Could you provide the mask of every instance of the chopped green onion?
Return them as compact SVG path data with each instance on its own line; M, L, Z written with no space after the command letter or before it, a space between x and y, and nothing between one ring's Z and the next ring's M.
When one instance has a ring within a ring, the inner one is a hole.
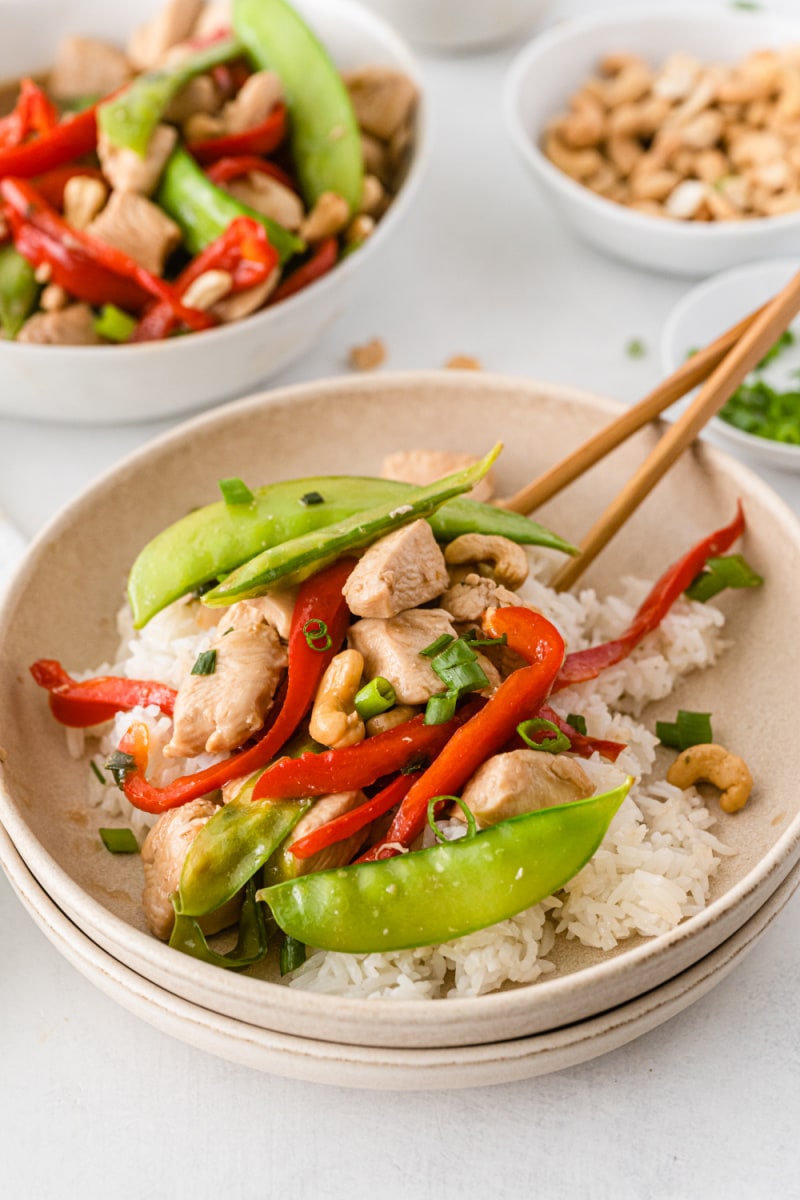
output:
M679 709L675 723L656 721L656 735L663 745L682 751L696 745L713 742L710 714Z
M432 658L438 654L455 640L452 635L443 634L419 652L420 656Z
M745 11L761 11L762 5L754 1L756 0L731 0L731 7Z
M477 834L477 825L475 817L468 805L459 797L455 795L439 795L433 797L428 801L427 810L427 820L438 842L446 842L453 839L446 839L436 824L435 809L439 804L449 801L456 803L461 809L466 819L467 825L467 832L463 840L469 840Z
M113 854L127 854L139 852L139 846L136 837L129 828L116 829L108 828L100 828L98 832L105 847Z
M520 723L517 727L517 733L528 746L533 750L556 754L570 749L571 744L568 737L552 722L541 718L534 718ZM552 735L537 741L533 740L531 735L538 732L542 732Z
M697 576L686 590L685 595L692 600L705 602L727 588L746 588L759 587L764 583L763 578L755 572L741 554L707 559L705 570Z
M136 320L113 304L105 304L93 321L93 326L96 333L109 341L117 343L123 343L129 340L137 324Z
M218 484L225 503L228 506L251 505L255 500L253 493L241 479L236 477L219 480Z
M107 780L102 772L93 759L90 762L90 767L95 776L103 786L107 786Z
M365 721L393 707L396 702L396 693L390 682L383 677L378 676L374 678L357 692L354 701L355 709L361 719Z
M587 736L587 724L584 716L579 714L569 714L566 718L566 723L576 730L576 732L583 736Z
M317 491L310 491L300 497L300 503L306 506L318 505L324 503L324 497Z
M191 670L191 675L202 676L209 676L214 674L216 670L216 663L217 653L216 649L209 649L199 654Z
M446 691L432 695L429 699L426 706L424 720L424 725L434 725L443 724L454 716L459 697L457 692Z
M457 702L462 694L488 687L489 681L479 662L476 654L463 639L452 639L431 661L431 667L446 686L446 693L431 696L426 707L425 724L430 725L443 723L454 715Z
M320 619L315 618L311 618L303 625L303 633L308 646L312 650L319 652L324 652L331 648L332 644L332 640L328 632L328 626L326 622ZM321 645L316 645L315 642L321 642Z
M122 790L126 776L136 769L136 762L132 755L122 751L115 750L104 764L105 769L111 774L117 787Z
M480 647L487 647L507 645L507 635L505 633L495 638L478 638L466 637L464 639L471 648Z
M636 359L646 356L647 351L644 342L637 338L634 338L629 341L626 347L626 352L628 357Z
M286 935L281 945L280 952L280 970L281 976L287 975L297 969L306 961L306 945L301 941Z

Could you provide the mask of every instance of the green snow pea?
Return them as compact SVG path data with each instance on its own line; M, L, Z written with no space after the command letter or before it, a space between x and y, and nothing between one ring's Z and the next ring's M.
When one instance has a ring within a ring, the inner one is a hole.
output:
M99 106L97 116L99 128L113 145L131 149L141 157L146 155L152 133L172 99L196 76L242 55L245 49L239 40L231 36L216 40L174 65L147 71L136 77L132 83Z
M355 514L323 529L308 533L267 549L237 569L203 597L203 603L210 605L226 605L239 600L262 594L271 586L299 583L351 551L359 549L411 521L429 516L447 500L469 490L483 478L501 451L503 445L499 442L484 458L474 465L444 477L425 487L412 487L401 504L385 503Z
M167 604L240 566L262 551L380 504L400 505L414 485L367 477L327 476L284 481L256 489L253 504L229 506L220 501L195 510L157 535L139 554L130 573L128 591L136 626L141 627ZM520 544L538 544L574 554L575 548L540 525L519 514L457 496L446 503L428 519L438 541L447 542L467 532L502 535ZM312 503L306 502L308 497L322 499Z
M314 34L285 0L234 0L233 27L258 68L275 70L281 79L291 120L291 146L303 197L309 207L326 191L336 192L348 202L352 213L357 212L361 202L363 186L363 161L360 133L347 90L337 69Z
M36 306L40 288L35 278L34 269L16 250L11 243L0 247L0 330L10 339L15 339L26 320Z
M266 955L268 947L268 932L265 912L262 905L257 901L255 880L251 879L245 886L245 892L239 924L239 932L236 946L224 955L210 948L196 918L176 912L175 921L169 945L173 948L215 966L240 971L261 961Z
M271 219L241 203L211 182L188 152L179 146L172 154L163 173L156 197L157 202L178 225L188 249L194 256L223 234L235 217L247 216L257 221L265 228L270 242L279 254L282 263L305 249L305 242Z
M600 796L515 817L469 837L389 859L320 872L261 889L256 897L270 905L274 920L286 935L320 949L354 953L390 951L446 942L507 919L537 903L565 885L595 853L631 785L631 780Z

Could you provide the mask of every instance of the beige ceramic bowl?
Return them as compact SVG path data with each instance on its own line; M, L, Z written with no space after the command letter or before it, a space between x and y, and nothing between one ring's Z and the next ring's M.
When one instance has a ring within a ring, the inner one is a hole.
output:
M441 372L342 379L282 390L240 402L169 433L116 467L57 518L32 547L0 615L0 742L8 753L0 778L0 818L34 876L68 917L111 955L161 987L217 1013L277 1032L348 1044L416 1048L496 1042L552 1029L594 1016L657 987L708 955L756 913L800 858L800 748L786 737L785 713L795 710L799 660L794 600L800 588L800 532L793 516L754 475L706 445L684 457L599 561L590 579L607 590L626 572L654 576L700 536L729 520L740 495L750 521L742 550L768 581L760 592L722 598L734 646L713 672L696 674L648 717L674 713L676 707L713 711L716 733L746 758L758 783L751 804L734 818L724 818L722 833L738 853L721 864L707 909L664 937L626 942L611 956L564 943L558 953L559 973L536 984L480 998L438 1003L357 1001L303 993L261 979L232 975L179 955L146 934L138 901L141 886L140 861L111 858L97 843L98 816L83 809L87 766L67 759L62 732L49 717L44 697L31 682L27 668L37 657L56 657L75 669L99 663L115 649L114 618L130 563L140 546L167 523L214 496L217 478L239 474L251 483L312 473L376 472L384 453L401 447L446 445L455 450L482 451L499 437L508 445L498 469L501 488L510 493L616 414L617 405L563 388L478 374ZM657 436L647 430L541 513L568 537L579 538Z

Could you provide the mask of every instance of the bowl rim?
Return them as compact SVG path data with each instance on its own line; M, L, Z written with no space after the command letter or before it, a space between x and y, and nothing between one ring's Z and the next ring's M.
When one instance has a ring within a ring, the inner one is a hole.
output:
M216 995L230 998L234 991L244 999L273 997L279 1006L281 994L295 1024L336 1015L346 1021L376 1015L374 1000L316 993L242 975L231 975L202 962L181 955L111 912L73 880L35 837L13 797L0 764L0 820L32 873L67 913L82 912L84 932L91 924L93 940L142 949L142 957L183 985L201 983L209 1007ZM198 431L224 423L231 417L290 405L309 396L322 398L383 387L406 392L425 384L457 390L493 393L498 388L525 390L534 395L544 392L556 402L577 403L613 417L626 409L621 403L570 386L499 374L432 370L388 373L377 378L347 375L262 391L188 420L145 443L96 478L47 523L32 543L13 577L21 581L34 572L49 543L78 517L82 509L96 503L113 483L122 484L153 452L179 445ZM693 943L722 918L744 910L759 895L762 903L776 889L800 857L800 812L779 835L769 852L742 878L699 913L686 919L670 931L595 963L584 970L477 997L448 998L446 1011L454 1024L481 1014L498 1018L525 1014L532 989L546 988L550 997L566 997L590 973L593 988L602 988L688 940ZM696 448L706 463L746 485L800 551L800 527L793 512L758 475L705 440ZM419 1000L392 1000L385 1011L426 1028L439 1027L440 1005L420 1004ZM14 579L0 607L0 649L13 612Z
M336 286L336 282L352 275L386 239L407 210L418 190L432 152L431 123L421 63L406 41L385 19L355 0L337 0L336 15L363 28L372 29L392 58L393 64L403 69L414 81L418 90L413 146L406 173L391 204L371 234L356 252L339 261L331 271L305 288L275 306L267 306L242 319L203 330L204 345L220 346L246 328L256 337L278 313L291 316L300 312L310 298L321 298ZM186 345L194 345L193 336L148 342L92 346L66 345L46 347L49 357L58 352L68 354L71 365L106 359L111 352L121 367L131 367L146 354L178 355L184 352ZM38 356L42 350L41 346L0 339L0 354L9 354L23 364L26 357ZM326 11L327 7L322 0L305 0Z
M725 284L737 283L761 272L766 268L784 266L795 271L800 267L800 257L785 256L759 260L716 272L687 290L670 311L662 327L659 343L660 355L664 372L673 372L680 364L676 357L676 328L689 311L704 303L707 296ZM776 466L800 470L800 445L793 445L747 433L719 417L713 417L709 425L718 435L749 454L758 454L764 462L768 459Z
M767 231L789 231L800 227L800 212L750 218L732 222L693 222L667 219L640 212L598 195L563 172L546 157L539 145L540 129L535 138L526 128L519 110L520 94L529 72L555 48L568 43L576 36L624 22L630 25L647 26L666 21L700 25L718 23L723 26L748 22L782 28L800 44L800 19L764 11L699 9L661 7L643 12L621 9L569 18L528 42L514 58L506 76L503 95L504 122L517 151L544 184L560 193L567 199L582 204L600 218L620 226L630 222L633 227L669 238L714 241L756 239Z

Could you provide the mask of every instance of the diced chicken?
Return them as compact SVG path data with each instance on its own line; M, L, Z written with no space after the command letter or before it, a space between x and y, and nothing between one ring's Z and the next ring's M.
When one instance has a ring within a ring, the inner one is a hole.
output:
M345 74L344 79L350 95L359 126L366 132L387 142L409 120L417 99L417 88L413 81L403 73L387 66L366 66Z
M478 621L487 609L519 605L523 603L516 594L492 579L469 573L464 580L447 589L440 600L441 607L449 613L455 622Z
M170 125L158 124L151 136L146 155L142 157L131 149L111 144L103 130L98 136L98 154L104 174L114 189L139 193L146 196L153 193L177 141L177 130Z
M47 79L48 90L57 100L98 95L104 96L122 86L131 78L132 70L126 56L117 48L98 39L74 36L66 39L59 46L56 59Z
M448 586L448 573L444 557L427 522L421 519L398 529L371 545L355 567L344 586L343 593L351 612L360 617L392 617L404 611L419 607L442 593Z
M206 39L220 32L230 30L232 23L232 0L215 0L205 4L192 31L192 39Z
M349 645L360 652L364 659L364 672L366 679L381 675L392 684L400 704L423 704L434 694L446 691L444 684L432 669L429 659L422 656L420 652L442 635L456 636L448 614L439 609L413 609L388 619L363 619L352 625L348 635ZM489 681L489 691L493 690L499 682L498 672L485 656L478 654L478 660Z
M294 232L298 231L304 218L304 209L302 201L296 193L278 181L261 172L251 172L245 176L230 181L225 188L235 199L277 222L285 228Z
M32 344L71 345L95 345L102 342L94 327L94 314L89 306L81 303L71 305L57 311L37 313L27 320L17 336L18 342Z
M282 589L275 589L260 597L238 602L237 607L244 606L251 612L260 616L266 623L274 628L282 640L288 641L293 613L298 593L298 587L287 587ZM223 618L219 623L222 630L228 628ZM244 607L240 611L245 611Z
M178 889L182 868L191 845L204 826L219 807L205 797L162 814L150 831L143 845L141 855L145 879L142 900L145 917L152 932L163 940L169 940L174 922L174 911L170 897ZM217 911L199 919L199 924L207 935L225 928L237 919L240 906L239 897L234 897Z
M179 689L175 705L173 735L163 754L169 757L184 757L204 752L214 753L233 749L262 727L287 661L287 655L275 629L248 600L231 605L221 620L210 648L216 655L214 672L207 675L189 675Z
M266 121L276 104L283 98L283 88L279 77L275 72L263 70L253 73L246 80L235 97L224 106L222 114L226 133L233 135L245 132L261 125Z
M401 481L423 486L431 483L443 476L473 465L479 461L477 457L467 454L463 454L417 449L408 451L400 451L386 457L382 465L381 476L386 479ZM471 499L487 503L494 494L493 474L489 472L468 494Z
M523 749L493 756L473 775L462 793L462 798L473 813L479 827L484 828L503 820L540 809L573 802L590 796L595 789L587 774L574 758L566 754L552 755L545 752ZM461 820L462 816L460 808L452 814Z
M200 75L190 80L171 101L164 114L165 120L179 125L197 113L210 114L215 112L219 103L218 91L211 75Z
M130 40L127 49L129 59L137 70L146 70L156 65L170 48L182 42L190 36L204 6L203 0L169 0L151 21L136 30Z
M86 229L88 233L124 252L154 274L162 274L167 257L181 243L181 232L177 225L158 207L143 196L131 191L114 191L105 207Z
M330 846L305 859L296 858L286 848L282 855L285 874L296 876L347 865L363 844L369 832L369 826L365 828L347 839ZM366 798L362 791L349 791L320 797L296 824L289 841L294 842L314 832L331 821L364 803Z

